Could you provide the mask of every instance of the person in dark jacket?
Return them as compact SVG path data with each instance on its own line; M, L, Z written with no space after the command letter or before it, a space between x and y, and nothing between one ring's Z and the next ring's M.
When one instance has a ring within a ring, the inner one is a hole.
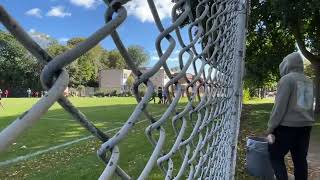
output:
M288 175L284 160L285 155L290 151L294 165L294 175L296 180L307 180L308 176L308 166L306 157L307 157L311 129L314 122L314 110L313 106L314 102L313 83L303 72L303 60L299 53L295 52L285 57L279 67L281 78L278 84L277 92L275 102L268 124L267 136L269 140L269 153L272 166L275 174L278 180L288 180Z
M162 91L162 87L158 87L158 96L159 100L158 104L161 104L162 103L162 99L163 98L162 94L163 96Z

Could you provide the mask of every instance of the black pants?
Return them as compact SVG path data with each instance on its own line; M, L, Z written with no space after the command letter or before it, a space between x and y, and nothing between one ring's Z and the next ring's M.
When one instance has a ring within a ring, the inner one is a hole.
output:
M292 127L280 126L276 128L273 134L275 135L275 143L269 146L269 152L271 163L275 173L277 180L288 180L288 176L287 171L284 160L285 155L290 151L293 163L294 163L294 172L295 180L307 180L308 176L308 171L307 156L309 144L311 127Z

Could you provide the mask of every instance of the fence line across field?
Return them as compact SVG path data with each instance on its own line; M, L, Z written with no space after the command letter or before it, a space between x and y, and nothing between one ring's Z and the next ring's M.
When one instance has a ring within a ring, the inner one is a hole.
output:
M168 27L164 27L158 13L155 0L147 0L150 10L159 33L155 41L155 46L159 59L151 68L143 72L136 66L126 47L117 31L118 27L126 20L127 15L126 4L130 0L104 0L107 7L105 15L105 25L99 29L84 41L73 48L55 57L51 57L46 51L39 46L2 6L0 6L0 21L8 30L44 67L41 74L41 83L48 93L44 96L30 109L0 132L0 152L4 151L14 141L28 128L36 123L56 101L77 121L95 137L101 140L101 145L97 153L106 166L99 179L111 179L115 174L123 179L131 179L130 175L118 166L120 153L119 143L128 136L132 136L130 131L143 114L149 123L145 130L145 134L154 150L137 179L148 179L153 168L158 168L162 171L164 179L234 179L236 149L241 107L243 62L247 12L248 3L244 0L174 0L171 18L172 22ZM125 124L111 138L97 127L62 94L68 85L69 78L65 67L92 48L107 36L111 36L114 43L123 57L128 67L136 77L131 91L137 100L137 105ZM168 92L175 91L168 96L169 103L164 113L159 117L154 116L148 108L149 102L156 87L150 79L162 68L170 79L163 88ZM179 72L174 74L169 70L167 60L177 48L179 52ZM168 128L170 123L175 135L175 142L167 149L163 148L167 137ZM181 111L177 109L184 89L186 92L188 101ZM195 74L190 81L185 74L190 71ZM146 86L146 90L144 94L139 93L139 87ZM182 161L178 161L174 158L175 154L179 154ZM180 80L185 80L187 85L183 88ZM187 130L192 127L190 134ZM168 44L164 49L163 44Z

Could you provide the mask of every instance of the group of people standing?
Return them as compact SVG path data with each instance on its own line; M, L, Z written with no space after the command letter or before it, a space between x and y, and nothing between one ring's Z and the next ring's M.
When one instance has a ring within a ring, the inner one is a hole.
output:
M167 104L168 102L168 92L165 88L159 87L158 86L157 92L154 92L150 101L152 101L153 100L155 104L156 102L156 97L160 98L159 99L158 104Z
M5 96L7 98L9 94L9 91L7 89L3 92L1 88L0 91L0 98L2 98L2 94L4 98Z
M32 91L29 87L26 92L27 92L27 96L28 98L33 97L41 97L47 94L47 91L39 91L41 92L37 91L33 91L32 93Z
M168 100L168 93L166 89L161 87L158 87L158 96L159 100L158 104L167 104Z
M29 87L26 91L27 97L41 97L47 94L47 91L32 91ZM2 97L8 98L9 96L9 90L7 89L3 91L2 90L1 88L0 90L0 101Z

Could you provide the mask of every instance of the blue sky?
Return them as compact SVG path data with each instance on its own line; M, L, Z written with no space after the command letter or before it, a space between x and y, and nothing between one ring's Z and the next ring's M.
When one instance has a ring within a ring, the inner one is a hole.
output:
M101 0L19 0L0 0L0 4L4 6L11 15L29 32L35 32L33 31L44 33L58 40L63 43L70 38L75 37L86 37L88 36L104 25L104 14L106 7ZM153 19L146 0L133 0L127 7L128 13L129 15L124 23L120 27L118 31L122 38L123 42L127 45L139 45L143 47L149 52L151 59L147 66L151 66L157 59L154 42L159 33L153 21ZM158 7L158 11L163 22L167 26L170 24L171 0L159 0L155 2ZM108 50L115 48L115 47L111 39L109 37L101 42L101 45ZM170 58L168 62L171 66L175 66L177 63L177 59L178 51L176 51Z

